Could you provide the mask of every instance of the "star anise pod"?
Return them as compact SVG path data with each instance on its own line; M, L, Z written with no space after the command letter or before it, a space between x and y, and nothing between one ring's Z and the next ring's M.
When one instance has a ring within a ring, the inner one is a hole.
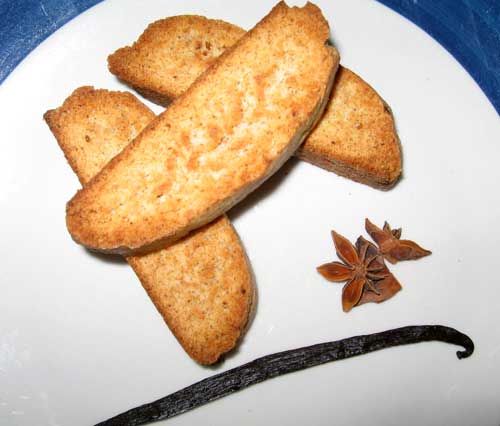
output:
M380 291L376 288L375 283L380 280L387 278L387 271L384 271L384 264L378 253L369 252L370 244L360 244L358 250L344 237L332 230L332 236L338 257L342 260L343 263L334 261L320 266L317 269L320 274L330 281L339 282L347 281L342 291L342 306L344 311L347 312L360 302L365 288L380 296Z
M368 233L378 245L381 253L388 261L394 264L403 260L414 260L431 254L431 251L424 249L414 242L410 240L401 240L401 228L393 230L386 221L382 230L367 219L365 221L365 228Z
M371 302L380 303L389 299L402 289L401 285L387 267L382 256L380 254L377 246L365 239L364 237L360 236L356 242L356 246L358 253L366 250L366 257L368 258L373 256L377 256L372 264L379 263L381 268L378 274L385 275L385 277L373 283L378 293L370 290L365 290L356 306Z

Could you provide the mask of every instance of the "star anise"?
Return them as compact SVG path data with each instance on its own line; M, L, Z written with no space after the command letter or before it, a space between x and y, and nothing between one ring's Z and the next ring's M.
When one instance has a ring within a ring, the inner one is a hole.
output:
M360 302L365 289L380 297L383 296L375 283L378 281L386 279L389 273L378 252L374 253L367 240L361 241L357 249L344 237L332 230L332 235L337 255L343 262L333 262L322 265L317 268L318 272L330 281L339 282L347 281L342 291L342 307L345 312L349 311Z
M373 282L374 286L378 292L368 291L365 289L356 307L368 302L380 303L389 299L402 289L401 285L395 277L389 270L386 265L382 256L381 256L377 246L365 239L364 237L360 236L356 242L356 246L358 253L366 250L366 257L368 258L373 256L377 256L373 262L374 263L380 263L382 267L378 273L378 274L386 276L380 280Z
M414 260L431 254L431 251L424 249L414 242L410 240L401 240L401 228L392 230L387 222L385 222L382 230L367 219L365 221L365 228L368 233L378 245L381 253L388 261L394 264L403 260Z

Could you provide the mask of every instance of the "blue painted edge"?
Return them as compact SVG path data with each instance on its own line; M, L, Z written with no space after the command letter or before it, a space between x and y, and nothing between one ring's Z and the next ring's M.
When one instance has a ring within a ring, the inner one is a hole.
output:
M4 0L0 0L0 85L25 57L50 35L69 21L91 7L103 0Z
M458 60L475 80L500 114L500 1L496 0L377 0L400 14L421 28L434 38ZM0 84L31 51L50 35L66 23L102 0L0 0Z
M470 74L481 88L493 105L499 115L500 113L500 1L496 0L376 0L402 15L425 31L449 51Z

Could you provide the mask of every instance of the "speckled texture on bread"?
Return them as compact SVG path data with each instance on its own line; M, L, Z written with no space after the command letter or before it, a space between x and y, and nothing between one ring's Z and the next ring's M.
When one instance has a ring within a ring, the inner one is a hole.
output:
M90 86L84 86L75 90L65 101L63 106L45 113L44 117L62 150L68 162L84 187L96 174L152 121L155 115L152 111L132 94L127 92L112 92L105 90L96 90Z
M182 94L191 84L200 75L228 48L236 43L245 32L241 28L220 20L210 20L201 16L182 15L160 20L150 24L146 30L133 45L121 48L108 57L108 69L119 78L132 86L140 93L160 104L166 105L170 101Z
M250 266L239 238L226 216L224 215L167 248L142 256L130 256L125 259L133 268L157 309L183 348L193 359L202 364L212 364L236 345L248 323L255 292ZM47 112L44 117L62 149L69 163L84 186L114 156L120 152L154 117L154 113L130 93L94 89L90 87L80 87L68 98L61 107Z
M390 189L401 176L401 151L391 111L372 87L349 69L339 67L328 106L314 134L307 138L296 154L301 159L350 179L381 189ZM221 51L235 43L245 33L243 29L222 21L198 16L183 15L162 19L150 25L132 46L119 49L108 57L109 70L124 82L137 90L140 94L156 103L166 105L184 92L197 77L210 66Z
M66 221L68 229L75 241L97 250L128 255L155 249L170 243L219 216L256 188L279 168L296 150L317 121L326 105L339 59L336 49L325 45L329 35L329 28L319 9L310 3L302 8L291 8L280 2L261 22L218 58L216 62L142 132L67 204Z
M128 256L127 259L140 279L144 287L176 337L188 354L202 364L211 364L217 361L221 355L235 347L249 320L254 303L254 289L249 264L238 236L225 214L214 221L197 230L165 249L140 256Z
M308 137L305 144L296 152L298 157L348 178L382 189L388 189L394 185L401 175L402 167L400 142L395 127L393 116L389 107L375 91L357 75L348 69L340 67L336 77L332 94L322 119Z

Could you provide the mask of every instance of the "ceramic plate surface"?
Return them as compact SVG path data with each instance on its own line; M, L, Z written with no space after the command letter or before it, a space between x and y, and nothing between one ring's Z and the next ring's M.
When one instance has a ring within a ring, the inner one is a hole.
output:
M404 153L404 177L395 188L384 193L294 160L229 214L245 245L255 273L259 297L255 318L240 347L216 368L202 368L189 359L165 326L127 263L90 254L72 241L65 227L65 204L80 186L41 116L48 109L56 107L76 88L83 85L122 90L127 89L107 71L106 56L117 48L132 43L150 22L174 14L199 14L223 19L249 29L272 8L274 2L111 0L96 5L64 26L35 49L0 86L1 148L0 163L1 257L0 336L0 425L90 425L144 402L149 402L209 376L273 352L411 324L444 324L465 332L475 340L476 351L470 359L457 361L454 346L432 343L395 348L277 378L167 421L173 425L253 425L257 424L316 425L499 425L500 361L498 250L499 246L500 190L500 129L498 115L481 90L455 59L420 29L382 5L369 1L318 1L330 25L344 65L354 70L375 88L393 109ZM404 262L390 268L404 286L400 293L382 305L368 304L345 314L341 308L341 284L329 283L316 272L315 266L336 259L329 232L333 228L353 241L363 233L365 216L380 225L386 219L395 227L403 227L403 235L434 251L432 255L417 262Z

